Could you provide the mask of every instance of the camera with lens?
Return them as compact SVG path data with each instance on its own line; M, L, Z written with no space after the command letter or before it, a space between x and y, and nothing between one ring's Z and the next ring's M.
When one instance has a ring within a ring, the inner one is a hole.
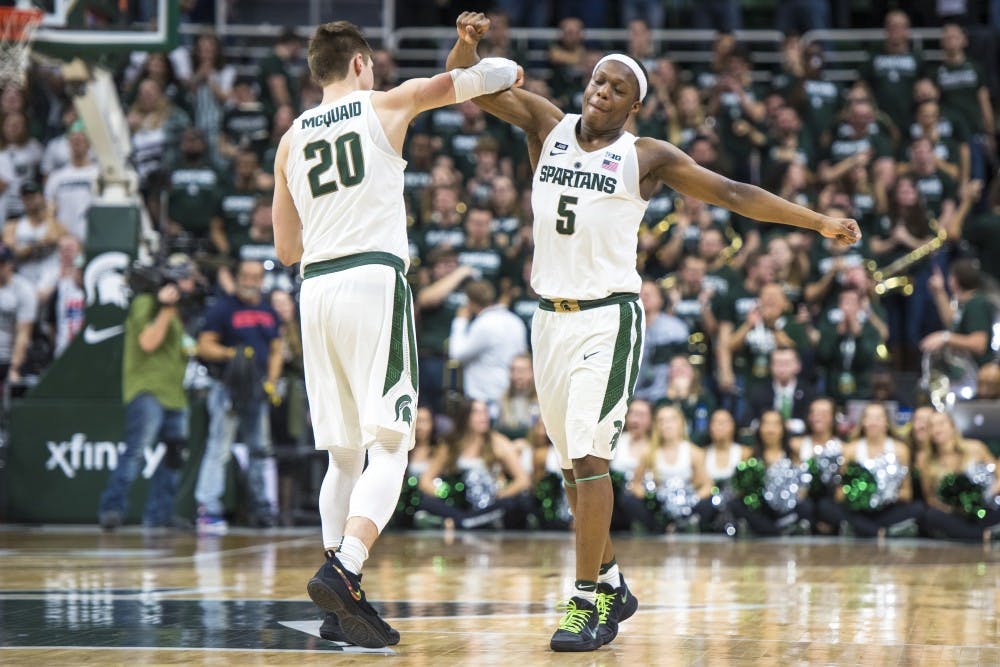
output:
M179 253L175 253L166 258L152 264L136 261L130 266L127 276L128 286L134 294L155 294L165 285L178 282L186 278L194 277L196 268L192 260L186 255Z

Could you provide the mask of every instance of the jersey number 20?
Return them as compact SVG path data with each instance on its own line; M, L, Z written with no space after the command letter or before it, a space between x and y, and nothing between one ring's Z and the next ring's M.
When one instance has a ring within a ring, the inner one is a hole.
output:
M556 230L559 234L570 235L575 232L575 212L568 206L578 204L578 198L573 196L563 195L558 202L557 212L560 217L556 220Z
M320 160L308 173L311 192L314 198L336 192L339 188L337 180L332 179L323 183L322 178L332 166L334 149L336 154L336 165L340 183L345 187L355 186L364 179L365 169L360 136L355 132L349 132L337 138L331 147L330 141L322 140L311 142L304 147L304 153L307 160L313 160L318 156Z

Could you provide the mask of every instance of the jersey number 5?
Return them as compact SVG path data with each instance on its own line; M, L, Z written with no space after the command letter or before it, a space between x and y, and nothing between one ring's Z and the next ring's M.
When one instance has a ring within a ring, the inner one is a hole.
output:
M322 140L311 142L304 147L304 153L307 160L313 160L318 156L320 161L308 171L311 192L314 198L335 192L339 189L337 180L333 179L323 183L322 178L333 164L333 153L336 152L336 165L341 186L348 187L354 186L361 182L365 175L365 169L360 136L355 132L349 132L337 138L331 147L330 141Z
M568 207L571 205L575 205L579 202L577 197L562 195L559 200L557 210L559 217L556 223L556 231L561 234L570 235L574 233L575 229L575 212Z

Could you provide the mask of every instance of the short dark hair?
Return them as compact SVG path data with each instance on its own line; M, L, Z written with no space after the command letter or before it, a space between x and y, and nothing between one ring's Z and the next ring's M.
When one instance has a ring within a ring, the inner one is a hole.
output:
M369 59L372 54L372 48L364 37L359 27L347 21L335 21L318 26L309 44L307 58L312 77L320 86L345 78L351 61L359 52Z
M489 281L480 279L470 281L465 288L465 292L469 302L483 308L493 305L496 299L496 289Z
M964 291L973 291L979 289L982 285L982 275L977 261L969 258L963 258L955 261L951 266L950 271L954 277L959 288Z

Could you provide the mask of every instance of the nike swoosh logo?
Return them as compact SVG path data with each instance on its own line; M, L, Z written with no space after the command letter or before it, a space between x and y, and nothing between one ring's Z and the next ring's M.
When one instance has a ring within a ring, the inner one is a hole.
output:
M343 572L338 567L334 566L334 568L342 579L351 595L356 601L361 601L361 595L360 591L356 591L349 580Z
M628 598L628 591L627 589L623 592L621 600L623 604L627 602Z
M88 344L95 345L121 334L124 330L124 325L117 325L101 329L95 329L91 326L86 327L83 333L84 341Z
M601 351L597 351L589 354L585 354L583 357L584 361L594 356L600 352Z
M551 151L550 150L549 156L555 156L562 155L566 154L566 151L559 152Z

